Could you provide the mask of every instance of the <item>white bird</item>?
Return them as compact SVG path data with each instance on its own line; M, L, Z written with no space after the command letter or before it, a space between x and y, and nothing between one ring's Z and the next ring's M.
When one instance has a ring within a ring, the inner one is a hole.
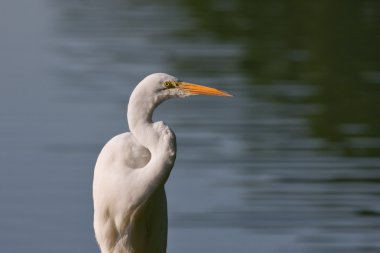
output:
M176 138L174 132L163 122L152 122L152 115L155 108L164 101L170 98L178 97L182 98L193 95L232 96L228 93L209 87L183 82L172 76L161 73L156 73L148 76L139 83L131 94L128 106L128 122L130 131L116 136L106 144L99 155L95 167L93 185L94 217L94 227L96 238L102 253L161 253L166 252L167 238L167 203L164 185L168 178L176 158Z

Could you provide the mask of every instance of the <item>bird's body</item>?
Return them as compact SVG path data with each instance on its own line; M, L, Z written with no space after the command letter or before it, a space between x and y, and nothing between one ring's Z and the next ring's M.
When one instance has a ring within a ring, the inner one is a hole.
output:
M203 94L199 87L203 87L209 95L229 96L229 94L211 88L179 82L175 77L164 74L152 74L144 79L135 89L131 96L128 107L128 121L131 132L120 134L111 139L103 148L98 158L95 168L93 186L94 212L94 226L96 238L103 253L166 253L167 235L167 206L164 185L169 176L176 157L176 138L174 132L162 122L152 122L152 115L155 108L166 99L173 97L184 97L197 94Z
M114 137L109 141L100 153L94 176L94 203L95 207L107 207L105 208L95 208L95 213L94 226L96 231L102 231L96 234L99 243L103 252L165 252L166 247L167 227L167 218L165 190L163 185L159 185L151 194L150 198L143 198L142 193L148 189L142 189L139 179L141 171L148 163L151 157L150 151L137 142L131 133L125 133ZM141 199L134 199L139 194ZM128 245L133 245L133 248L128 249Z

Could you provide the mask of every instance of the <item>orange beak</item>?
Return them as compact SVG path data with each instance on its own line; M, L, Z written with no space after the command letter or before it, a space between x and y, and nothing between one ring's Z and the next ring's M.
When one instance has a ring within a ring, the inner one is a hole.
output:
M195 84L183 82L180 82L178 87L191 95L201 95L220 96L226 96L231 97L234 96L224 91L209 87Z

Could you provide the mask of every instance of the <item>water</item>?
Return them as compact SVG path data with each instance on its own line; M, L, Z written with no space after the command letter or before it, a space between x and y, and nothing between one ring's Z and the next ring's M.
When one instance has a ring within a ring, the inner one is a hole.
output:
M191 82L211 85L235 93L234 99L197 97L166 102L156 112L155 119L165 121L177 132L178 152L176 165L167 184L169 207L169 252L380 252L380 92L379 38L380 8L374 1L347 2L343 4L271 2L259 4L255 1L220 1L217 6L213 1L165 1L159 4L148 1L15 1L5 0L0 3L0 117L0 252L99 252L93 235L91 188L93 165L103 144L111 137L127 130L125 111L131 89L146 75L155 72L166 72Z

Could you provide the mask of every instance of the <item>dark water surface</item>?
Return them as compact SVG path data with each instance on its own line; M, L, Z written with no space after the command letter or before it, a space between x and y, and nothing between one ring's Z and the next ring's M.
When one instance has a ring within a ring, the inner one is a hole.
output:
M165 102L156 112L155 119L166 121L177 134L178 152L176 165L167 184L169 207L169 237L168 252L269 252L335 252L380 252L380 46L380 8L376 1L347 1L343 3L286 1L279 3L275 1L163 1L160 5L149 1L83 1L2 0L0 7L0 252L99 252L93 235L91 187L93 168L97 155L105 142L113 136L128 130L125 113L129 95L135 84L148 74L156 72L167 72L187 81L211 85L235 93L234 99L199 97Z

